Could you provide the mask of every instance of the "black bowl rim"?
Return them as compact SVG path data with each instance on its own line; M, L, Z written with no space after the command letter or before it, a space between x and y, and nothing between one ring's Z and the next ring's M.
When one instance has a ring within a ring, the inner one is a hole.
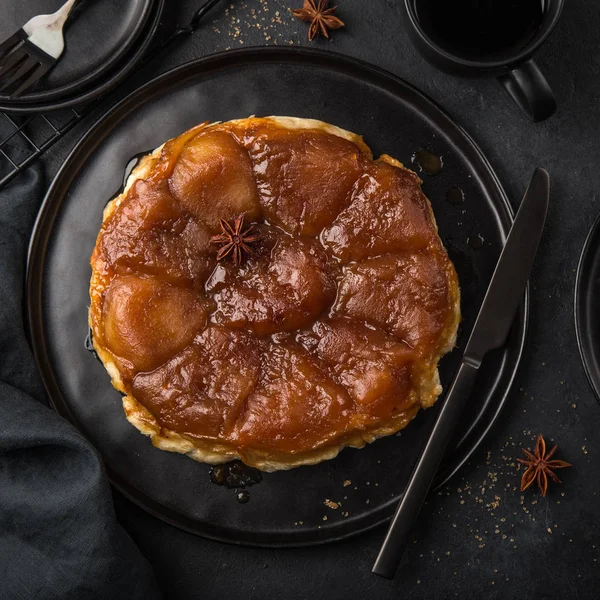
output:
M594 361L593 343L589 338L589 326L585 310L588 302L588 295L587 290L590 283L591 264L593 253L597 248L596 238L600 233L600 214L590 228L583 245L577 269L573 309L577 343L584 370L590 386L594 393L597 400L600 404L600 361Z

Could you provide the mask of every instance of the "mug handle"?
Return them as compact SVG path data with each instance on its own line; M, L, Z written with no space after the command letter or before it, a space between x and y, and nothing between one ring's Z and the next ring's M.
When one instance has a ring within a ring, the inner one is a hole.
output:
M529 117L532 121L537 122L547 119L554 114L557 108L556 99L546 79L534 61L531 59L508 73L499 77L498 80L504 87L515 102Z

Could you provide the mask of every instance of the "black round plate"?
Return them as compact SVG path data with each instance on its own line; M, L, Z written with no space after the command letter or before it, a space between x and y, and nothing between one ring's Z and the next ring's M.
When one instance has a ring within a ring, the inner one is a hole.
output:
M256 48L211 56L182 66L158 78L131 94L93 127L74 150L47 193L31 243L28 268L28 306L32 341L39 367L55 408L75 423L102 454L112 482L132 500L163 520L195 533L228 542L252 545L295 546L323 543L362 532L390 519L440 407L421 412L401 434L382 439L361 450L345 449L335 460L268 475L250 490L251 502L238 505L233 492L210 484L209 467L176 454L158 450L125 420L119 394L112 388L103 367L84 348L87 326L89 259L101 223L103 207L121 185L125 165L134 154L148 150L203 120L225 120L252 115L289 115L321 119L363 135L375 154L386 152L410 165L413 151L425 146L443 157L444 168L435 178L424 175L424 189L433 204L441 235L456 266L462 286L463 325L458 348L441 362L442 382L447 386L457 366L512 220L510 206L491 167L466 133L432 102L404 81L359 61L329 53L300 49ZM466 412L436 482L446 481L469 457L495 421L513 381L524 345L528 308L525 301L505 348L490 354L484 362ZM444 198L450 186L461 186L465 195L465 203L455 207ZM486 240L480 249L471 249L466 240L479 234ZM323 505L327 499L342 503L336 511Z
M574 316L578 345L586 374L598 401L600 402L600 309L598 302L600 295L600 215L593 225L585 241L578 267L575 290Z
M59 61L42 80L17 99L0 93L0 111L27 113L55 110L85 103L110 90L131 73L148 48L160 21L164 0L89 0L76 4L65 28L65 50ZM35 0L35 2L20 3L6 2L9 19L0 19L0 41L9 36L34 15L53 12L63 4L62 0Z

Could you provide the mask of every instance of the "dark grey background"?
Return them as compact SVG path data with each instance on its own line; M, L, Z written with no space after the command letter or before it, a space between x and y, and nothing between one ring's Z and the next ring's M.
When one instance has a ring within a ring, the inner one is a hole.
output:
M573 322L573 297L576 267L586 233L600 210L598 199L600 183L600 4L591 0L567 0L561 23L536 58L555 91L560 111L546 123L532 124L524 118L496 82L459 80L429 68L410 45L404 26L400 0L339 0L339 13L347 28L333 33L332 40L306 41L306 25L295 20L288 10L301 5L301 0L231 0L215 7L194 37L145 68L139 82L183 62L218 51L261 44L304 44L347 54L374 63L408 80L436 100L473 136L488 157L516 208L534 166L545 166L552 178L551 204L546 229L532 277L531 323L525 358L513 394L497 425L465 469L447 486L428 500L415 530L415 537L393 582L384 581L369 573L385 530L377 530L347 542L300 550L263 550L233 547L193 537L158 521L115 494L118 517L152 563L166 598L286 599L407 598L597 598L600 581L600 506L600 452L596 447L600 408L588 386L579 358ZM565 485L552 485L545 499L532 489L520 494L516 459L522 446L531 448L538 432L559 444L558 456L575 465L559 473ZM80 125L45 158L48 183L85 127ZM166 10L183 24L196 8L197 0L169 0Z

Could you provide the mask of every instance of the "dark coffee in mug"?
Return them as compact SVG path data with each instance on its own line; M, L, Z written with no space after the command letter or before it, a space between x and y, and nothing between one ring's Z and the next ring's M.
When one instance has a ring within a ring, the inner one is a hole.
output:
M405 22L410 38L427 61L445 72L466 77L496 77L517 105L534 121L541 121L550 117L556 111L556 101L547 81L533 59L533 55L548 37L558 22L566 0L403 0L406 17Z
M422 28L434 43L451 54L474 60L496 60L504 55L518 53L529 45L535 38L543 21L547 0L414 0L417 17Z

